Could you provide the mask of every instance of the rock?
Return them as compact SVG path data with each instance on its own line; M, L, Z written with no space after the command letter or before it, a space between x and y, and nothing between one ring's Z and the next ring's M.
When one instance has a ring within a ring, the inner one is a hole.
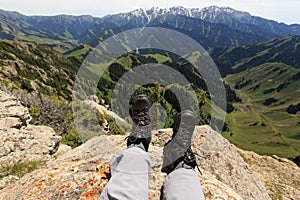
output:
M196 132L199 134L194 134L193 148L200 156L198 162L203 170L205 174L209 174L213 175L216 179L220 181L232 189L244 199L263 199L265 200L270 199L264 184L258 177L254 176L248 164L245 162L236 149L236 147L230 143L218 133L214 131L208 126L204 126L200 127L196 127Z
M61 137L56 135L52 128L47 127L43 126L34 126L30 125L21 129L14 129L14 128L6 130L7 131L0 130L0 168L8 165L12 165L21 162L39 160L45 160L50 159L53 154L57 151L59 143Z
M232 189L223 183L219 181L214 179L210 179L204 180L201 179L200 181L204 191L205 199L209 200L210 199L228 199L241 200L244 199Z
M16 181L19 180L19 177L12 175L10 175L5 177L1 180L0 181L0 188L4 188L5 187L11 183Z
M66 145L59 145L60 138L50 127L27 125L30 118L27 108L23 107L17 99L0 91L0 167L26 161L43 160L49 160L44 166L29 173L21 178L10 175L0 180L0 188L7 186L0 191L0 199L8 200L13 199L98 199L110 177L109 168L109 161L120 151L126 148L125 141L126 136L108 136L104 135L92 138L82 145L74 149ZM296 199L300 196L299 187L300 168L289 160L275 156L260 156L252 152L243 151L231 144L219 134L214 131L208 126L197 126L193 136L192 148L197 156L197 160L202 173L196 170L204 192L206 199L260 199L269 200L270 196L274 199ZM160 196L160 190L166 175L161 172L163 146L171 137L173 129L162 129L152 133L153 137L149 150L152 161L152 167L149 177L149 199L158 200ZM100 111L111 115L105 107L98 107L91 101L86 103L95 107Z
M38 126L28 125L29 120L30 122L31 117L27 108L21 105L21 104L16 98L1 91L0 92L0 161L0 170L7 166L11 166L18 163L23 162L41 160L49 160L56 151L57 151L61 137L60 136L56 136L54 131L52 128L44 126ZM10 176L2 178L2 186L14 180Z
M68 152L72 150L73 149L69 146L64 144L60 144L57 151L53 156L53 157L57 158L59 156L63 155Z
M107 136L99 136L88 141L84 144L58 157L59 158L48 163L44 167L27 174L18 181L10 186L0 191L0 199L68 199L77 199L84 198L91 199L94 197L98 197L107 182L109 175L109 161L115 153L116 153L123 147L124 149L124 137L115 136L111 137Z
M77 199L84 198L97 199L108 181L109 177L109 162L115 154L121 150L126 148L124 140L125 136L103 136L93 138L82 145L60 156L55 160L48 162L45 166L26 175L16 182L0 191L0 199ZM207 126L196 127L193 140L193 148L197 154L206 156L198 160L203 176L198 172L199 181L201 181L204 192L207 199L270 199L264 184L261 180L254 176L248 165L233 146L220 135L212 130ZM153 132L154 137L149 149L149 153L152 159L152 168L149 179L149 199L159 199L160 193L160 189L164 181L166 175L160 172L162 160L162 143L168 140L171 135L171 129L167 129ZM158 142L161 134L162 141ZM206 149L208 145L211 149ZM220 151L219 155L216 154Z
M268 192L272 199L299 199L300 195L300 168L296 164L291 161L287 159L276 156L268 157L270 156L261 156L249 151L245 151L238 149L240 153L244 158L247 163L249 163L250 167L254 174L260 178L265 182Z
M0 130L5 130L11 128L21 128L22 126L26 126L31 119L27 108L21 105L21 103L14 97L2 91L0 91Z

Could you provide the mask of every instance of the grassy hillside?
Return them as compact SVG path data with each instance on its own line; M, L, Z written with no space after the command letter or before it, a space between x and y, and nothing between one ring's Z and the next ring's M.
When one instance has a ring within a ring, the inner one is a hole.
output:
M236 74L227 76L225 80L234 88L239 97L242 99L242 103L234 103L235 110L227 116L227 122L230 129L223 135L232 142L242 148L252 150L262 154L268 154L266 155L276 154L280 156L292 158L300 155L300 113L292 114L287 112L288 106L299 104L300 94L299 86L300 84L300 70L282 63L267 63Z
M216 48L211 51L210 54L216 63L219 68L221 72L224 76L228 74L238 73L251 68L265 63L272 62L279 62L287 64L295 68L300 68L300 36L285 36L287 37L278 38L270 40L266 42L259 43L254 45L238 47L220 48Z
M75 75L80 65L80 63L75 59L66 59L63 55L48 47L41 45L25 42L19 42L2 40L0 43L0 77L1 85L12 85L17 88L23 89L29 92L36 91L49 95L61 96L62 98L70 100L71 96L72 87Z
M64 56L68 58L75 57L77 59L81 61L84 60L84 59L92 49L92 47L87 44L83 44L85 45L80 45L73 49L64 53Z

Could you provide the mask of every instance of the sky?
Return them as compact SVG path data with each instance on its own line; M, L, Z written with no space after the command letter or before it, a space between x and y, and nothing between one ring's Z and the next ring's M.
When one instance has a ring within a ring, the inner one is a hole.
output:
M248 12L253 15L282 22L289 24L297 23L300 24L300 0L50 0L0 0L0 9L19 12L26 15L56 15L60 14L81 15L91 15L97 17L101 17L110 14L114 14L124 12L128 12L138 8L150 9L152 7L159 7L164 8L176 6L183 6L189 8L201 8L214 5L221 7L225 6L233 8L237 10Z

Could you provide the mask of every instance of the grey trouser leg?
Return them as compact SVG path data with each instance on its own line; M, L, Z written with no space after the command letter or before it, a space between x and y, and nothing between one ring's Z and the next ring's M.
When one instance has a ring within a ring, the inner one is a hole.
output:
M162 197L161 199L166 200L204 200L204 195L202 191L202 188L200 184L200 180L198 179L197 175L193 169L190 169L180 168L178 169L177 169L172 172L167 176L163 186L162 195L161 193Z
M149 156L146 152L141 149L137 147L132 147L127 149L120 152L117 156L113 158L110 164L111 174L111 178L102 192L99 199L102 200L148 200L148 177L150 172L151 164L151 160Z

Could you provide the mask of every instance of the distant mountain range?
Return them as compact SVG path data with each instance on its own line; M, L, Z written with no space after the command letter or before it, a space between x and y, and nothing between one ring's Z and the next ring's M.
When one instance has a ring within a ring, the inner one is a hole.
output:
M124 26L130 21L135 21L137 26L144 26L154 21L157 17L164 16L174 16L181 15L187 17L198 19L211 23L224 24L229 27L240 31L254 34L269 38L282 36L289 35L300 35L300 24L288 25L271 20L264 19L260 17L251 16L249 13L245 12L238 11L228 7L220 7L213 6L201 9L197 8L192 8L176 7L163 9L161 8L153 8L149 10L139 9L129 13L110 15L103 18L108 21L112 21L120 26Z
M282 36L293 35L300 35L300 25L296 24L292 25L288 25L274 21L252 16L248 13L239 11L229 8L210 7L202 9L195 8L191 9L180 7L167 8L169 9L153 8L149 10L138 9L131 12L105 16L106 17L100 18L89 16L70 16L66 15L52 16L27 16L14 12L0 10L0 38L39 42L54 47L60 51L65 52L81 44L97 45L98 40L102 40L114 34L133 28L148 26L166 27L172 29L182 32L192 37L206 48L238 46L253 44Z

